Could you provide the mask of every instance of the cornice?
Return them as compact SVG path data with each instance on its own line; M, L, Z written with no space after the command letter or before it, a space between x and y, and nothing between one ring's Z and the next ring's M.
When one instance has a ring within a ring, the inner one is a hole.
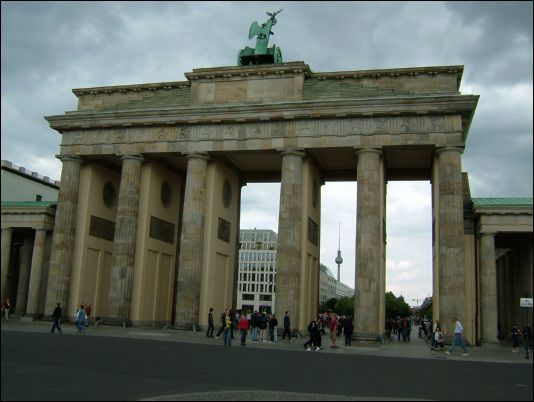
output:
M114 112L100 111L68 112L64 115L45 117L52 128L60 132L71 130L100 129L123 127L135 127L235 123L277 121L283 121L301 119L328 118L371 117L389 116L393 117L447 114L462 114L463 118L470 119L479 99L479 95L433 95L429 96L401 96L393 97L311 101L294 101L264 104L215 105L180 108L168 108Z

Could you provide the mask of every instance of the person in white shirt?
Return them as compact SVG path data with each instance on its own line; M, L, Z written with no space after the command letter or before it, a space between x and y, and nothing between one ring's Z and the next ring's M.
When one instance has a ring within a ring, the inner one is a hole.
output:
M450 355L453 351L454 350L456 345L458 345L462 347L464 354L463 352L462 356L469 356L469 355L465 346L462 340L463 327L460 321L455 317L453 319L455 322L455 336L454 341L448 351L444 352L448 355Z

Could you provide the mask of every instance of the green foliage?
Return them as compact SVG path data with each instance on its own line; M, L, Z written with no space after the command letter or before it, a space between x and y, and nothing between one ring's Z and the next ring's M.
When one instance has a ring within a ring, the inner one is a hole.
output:
M339 299L332 298L323 303L319 307L319 312L322 313L330 310L335 313L339 315L354 315L354 297L343 297Z
M386 300L386 318L405 317L411 316L412 314L410 306L404 300L403 296L396 297L392 292L387 292L385 296Z
M432 302L432 297L427 297L424 301L421 307L420 314L421 318L426 316L428 320L433 321L432 310L433 300Z

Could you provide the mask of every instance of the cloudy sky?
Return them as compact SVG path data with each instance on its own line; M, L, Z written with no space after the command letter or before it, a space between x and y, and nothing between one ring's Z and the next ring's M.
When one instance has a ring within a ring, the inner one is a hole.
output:
M472 197L532 197L532 102L533 94L532 33L532 2L227 2L5 2L1 2L1 158L56 180L60 179L61 164L54 156L59 153L60 134L49 128L43 116L58 115L77 108L73 88L186 80L184 74L196 68L235 65L237 51L247 45L254 48L255 41L247 38L252 21L266 22L266 11L282 10L270 42L281 47L285 61L305 61L314 72L428 66L465 65L461 93L481 95L470 131L463 159L463 170L469 172ZM388 241L387 256L387 288L411 303L432 294L431 221L430 183L426 182L389 182L387 192ZM354 287L356 187L354 183L327 183L322 190L321 261L335 272L334 261L338 244L338 226L341 222L342 281ZM242 228L277 228L279 184L250 184L243 189Z

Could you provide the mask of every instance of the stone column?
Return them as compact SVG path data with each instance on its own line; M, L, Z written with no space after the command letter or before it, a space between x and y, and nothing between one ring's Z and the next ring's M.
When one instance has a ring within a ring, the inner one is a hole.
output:
M196 330L199 320L199 310L201 286L202 268L203 238L205 211L205 204L208 155L203 153L193 153L186 156L188 161L182 223L182 231L180 245L179 265L177 279L177 290L175 326L183 329Z
M377 149L362 149L356 151L358 159L357 172L357 212L355 298L355 336L363 338L380 338L382 335L380 329L383 318L380 313L381 299L385 297L381 292L381 277L380 273L381 267L381 214L380 167L382 151Z
M276 313L281 320L288 310L293 328L298 328L300 312L299 306L300 288L302 233L302 191L303 183L302 166L304 154L303 150L295 149L282 150L282 162L278 236L277 246L276 303Z
M464 324L464 328L468 328L470 324L467 322L472 318L466 316L466 291L464 226L463 211L463 195L461 159L462 149L454 146L437 149L436 154L439 159L439 181L438 186L439 206L438 241L439 263L438 269L439 275L439 319L445 334L454 334L454 322L452 318L456 317Z
M0 303L4 303L6 296L7 277L8 275L10 258L11 254L11 248L13 229L11 228L3 228L1 235L1 296Z
M495 257L495 245L493 233L481 233L480 242L480 288L481 298L480 302L481 320L481 330L482 328L481 339L482 342L498 342L497 331L498 312L497 305L497 275Z
M133 280L133 272L135 259L140 185L141 169L143 159L142 155L123 155L122 160L122 168L117 209L117 213L113 247L110 287L108 303L109 305L107 322L126 325L130 323L130 315Z
M36 232L33 248L29 286L28 300L26 310L26 316L36 317L38 313L38 304L41 287L42 274L44 262L45 248L46 242L47 230L39 229ZM45 311L45 315L49 314L51 315L53 311L49 311ZM65 305L60 306L65 310Z
M29 236L25 236L23 244L21 251L21 261L18 285L17 294L17 300L15 308L16 313L22 316L26 311L28 292L29 281L31 265L32 249L32 238Z
M53 312L57 302L61 304L65 313L68 304L75 237L76 217L78 202L80 171L83 160L75 156L62 156L58 158L63 162L60 184L61 182L58 198L58 203L55 218L54 230L52 242L52 251L50 263L45 310L46 314Z

